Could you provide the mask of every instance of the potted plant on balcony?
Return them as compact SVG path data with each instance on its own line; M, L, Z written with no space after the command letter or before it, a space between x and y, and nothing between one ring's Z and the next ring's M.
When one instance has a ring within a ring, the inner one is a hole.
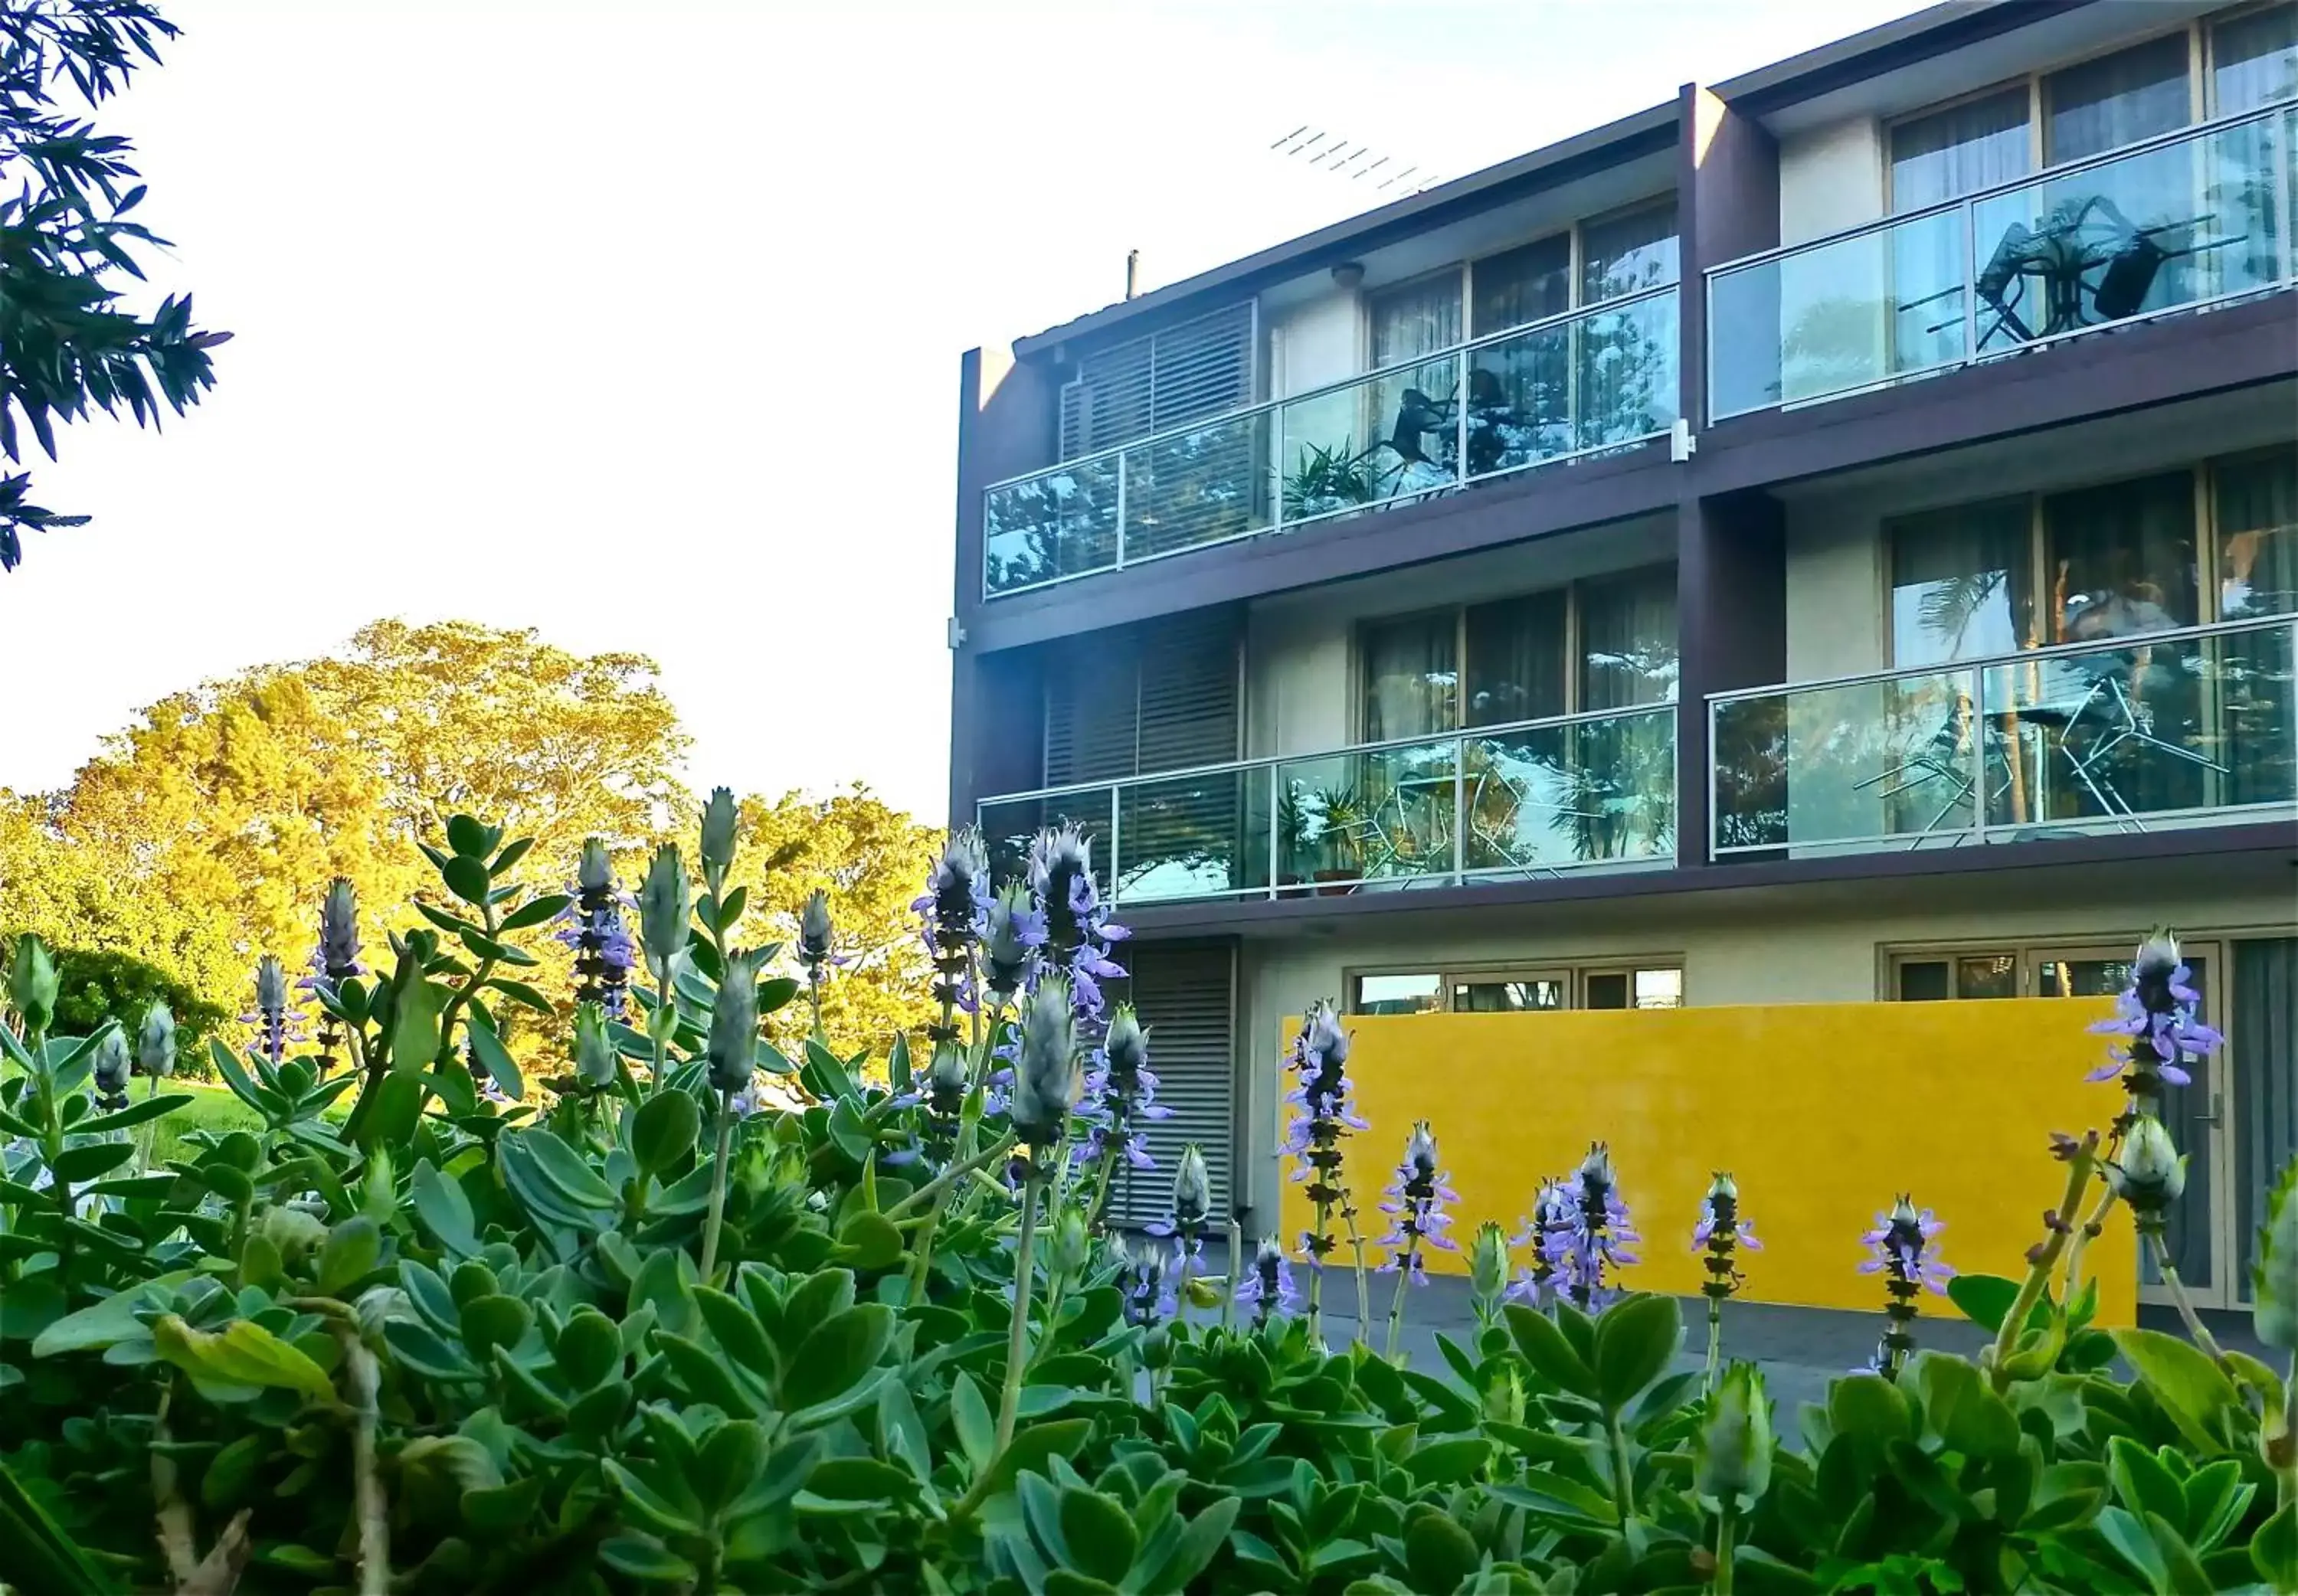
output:
M1366 816L1363 802L1353 787L1342 786L1322 789L1312 797L1317 812L1319 864L1314 873L1319 895L1345 895L1354 889L1352 884L1363 875L1362 831Z

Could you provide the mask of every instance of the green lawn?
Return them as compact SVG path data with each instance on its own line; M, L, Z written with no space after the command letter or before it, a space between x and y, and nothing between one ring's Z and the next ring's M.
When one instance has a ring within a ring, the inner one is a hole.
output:
M260 1119L222 1087L180 1080L167 1083L168 1093L188 1093L194 1099L157 1121L151 1160L154 1166L163 1165L170 1159L188 1156L184 1149L183 1137L194 1129L222 1131L236 1129L256 1129Z

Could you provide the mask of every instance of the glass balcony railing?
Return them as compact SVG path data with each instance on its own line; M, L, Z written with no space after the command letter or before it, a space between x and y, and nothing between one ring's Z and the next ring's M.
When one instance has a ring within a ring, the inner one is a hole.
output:
M2072 831L2131 831L2289 815L2298 808L2298 690L2293 690L2298 618L2284 616L1805 685L1717 696L1710 700L1713 856L1781 848L1851 852L1938 843L2013 841Z
M1846 394L2120 323L2284 286L2298 278L2298 105L2285 103L2062 167L1957 201L1713 269L1708 275L1709 419Z
M1034 833L1045 827L1074 823L1094 837L1097 884L1112 901L1124 904L1352 891L1673 863L1675 856L1675 706L1662 704L1060 790L986 799L977 812L997 880L1018 877Z
M1677 289L1671 285L1552 318L1337 385L1194 424L992 486L984 494L985 596L990 598L1228 541L1403 502L1518 470L1641 442L1666 433L1678 415Z

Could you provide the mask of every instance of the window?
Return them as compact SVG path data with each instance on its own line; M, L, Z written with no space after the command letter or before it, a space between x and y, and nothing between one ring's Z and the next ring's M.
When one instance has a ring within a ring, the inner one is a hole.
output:
M2182 128L2193 119L2187 37L2182 30L2051 73L2043 79L2046 163L2054 165L2096 154Z
M1989 951L1941 955L1901 955L1894 960L1892 997L1901 1002L2007 998L2019 996L2019 957L2015 952Z
M1370 366L1376 369L1415 360L1461 343L1461 274L1457 267L1373 294L1368 302L1370 329Z
M1674 701L1678 677L1674 567L1659 567L1450 610L1367 623L1359 635L1363 739L1376 742L1510 724L1594 709L1627 708Z
M1064 460L1108 448L1251 403L1254 397L1254 351L1258 337L1255 303L1250 300L1145 337L1127 341L1082 357L1075 377L1060 390L1059 451Z
M1572 237L1565 232L1475 262L1473 270L1475 304L1471 335L1478 337L1563 313L1570 308L1572 284Z
M1895 663L1903 666L1928 665L2011 653L2035 641L2032 615L2031 504L2023 498L1912 517L1897 524L1891 538L1891 622Z
M1890 133L1890 187L1893 211L1918 210L2025 176L2031 167L2029 87L2024 83L1897 123Z
M1580 303L1591 304L1675 283L1680 270L1675 204L1672 199L1664 203L1583 226Z
M2180 470L2054 494L1992 500L1897 518L1889 524L1892 664L1915 666L2009 655L2028 649L2139 635L2213 622L2298 611L2298 451L2281 448Z
M2298 5L2282 4L2231 17L2214 25L2211 32L2211 90L2212 114L2222 118L2298 95Z
M1681 963L1655 960L1577 966L1367 973L1356 975L1350 985L1352 1013L1370 1015L1437 1013L1538 1013L1580 1009L1673 1008L1682 1006L1682 972Z
M1378 742L1452 731L1458 727L1457 614L1449 612L1376 623L1364 627L1360 642L1365 694L1364 720L1366 740Z
M1354 1013L1376 1015L1440 1012L1445 1006L1446 981L1441 973L1388 973L1357 976L1350 1011Z
M2298 613L2298 450L2284 449L2219 465L2212 474L2219 619L2231 620L2269 615Z

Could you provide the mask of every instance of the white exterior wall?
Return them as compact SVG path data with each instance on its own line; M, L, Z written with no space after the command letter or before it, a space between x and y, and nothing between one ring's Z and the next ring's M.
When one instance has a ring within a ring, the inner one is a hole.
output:
M1617 906L1605 918L1593 905L1516 920L1512 930L1492 930L1498 912L1469 911L1442 918L1414 916L1410 929L1246 944L1242 952L1239 985L1244 1071L1238 1115L1244 1138L1239 1179L1259 1216L1273 1215L1282 1178L1276 1140L1284 1082L1284 1022L1319 999L1343 999L1345 972L1370 969L1434 971L1476 965L1574 965L1641 958L1682 962L1687 1004L1708 1005L1872 1001L1882 996L1889 949L1924 943L2092 943L2132 947L2156 925L2173 924L2190 940L2230 932L2288 936L2295 930L2289 895L2268 889L2253 895L2070 905L2046 899L2015 906L1873 914L1800 912L1754 919L1687 904L1646 904L1633 917Z
M1792 245L1879 219L1883 213L1884 154L1880 124L1868 117L1789 136L1779 144L1781 245Z
M1351 377L1363 369L1361 318L1358 293L1335 285L1309 302L1284 310L1267 312L1269 321L1269 398L1281 398Z
M1889 663L1884 625L1885 556L1880 516L1872 509L1820 500L1790 504L1786 514L1786 663L1789 682L1808 682L1881 669Z

